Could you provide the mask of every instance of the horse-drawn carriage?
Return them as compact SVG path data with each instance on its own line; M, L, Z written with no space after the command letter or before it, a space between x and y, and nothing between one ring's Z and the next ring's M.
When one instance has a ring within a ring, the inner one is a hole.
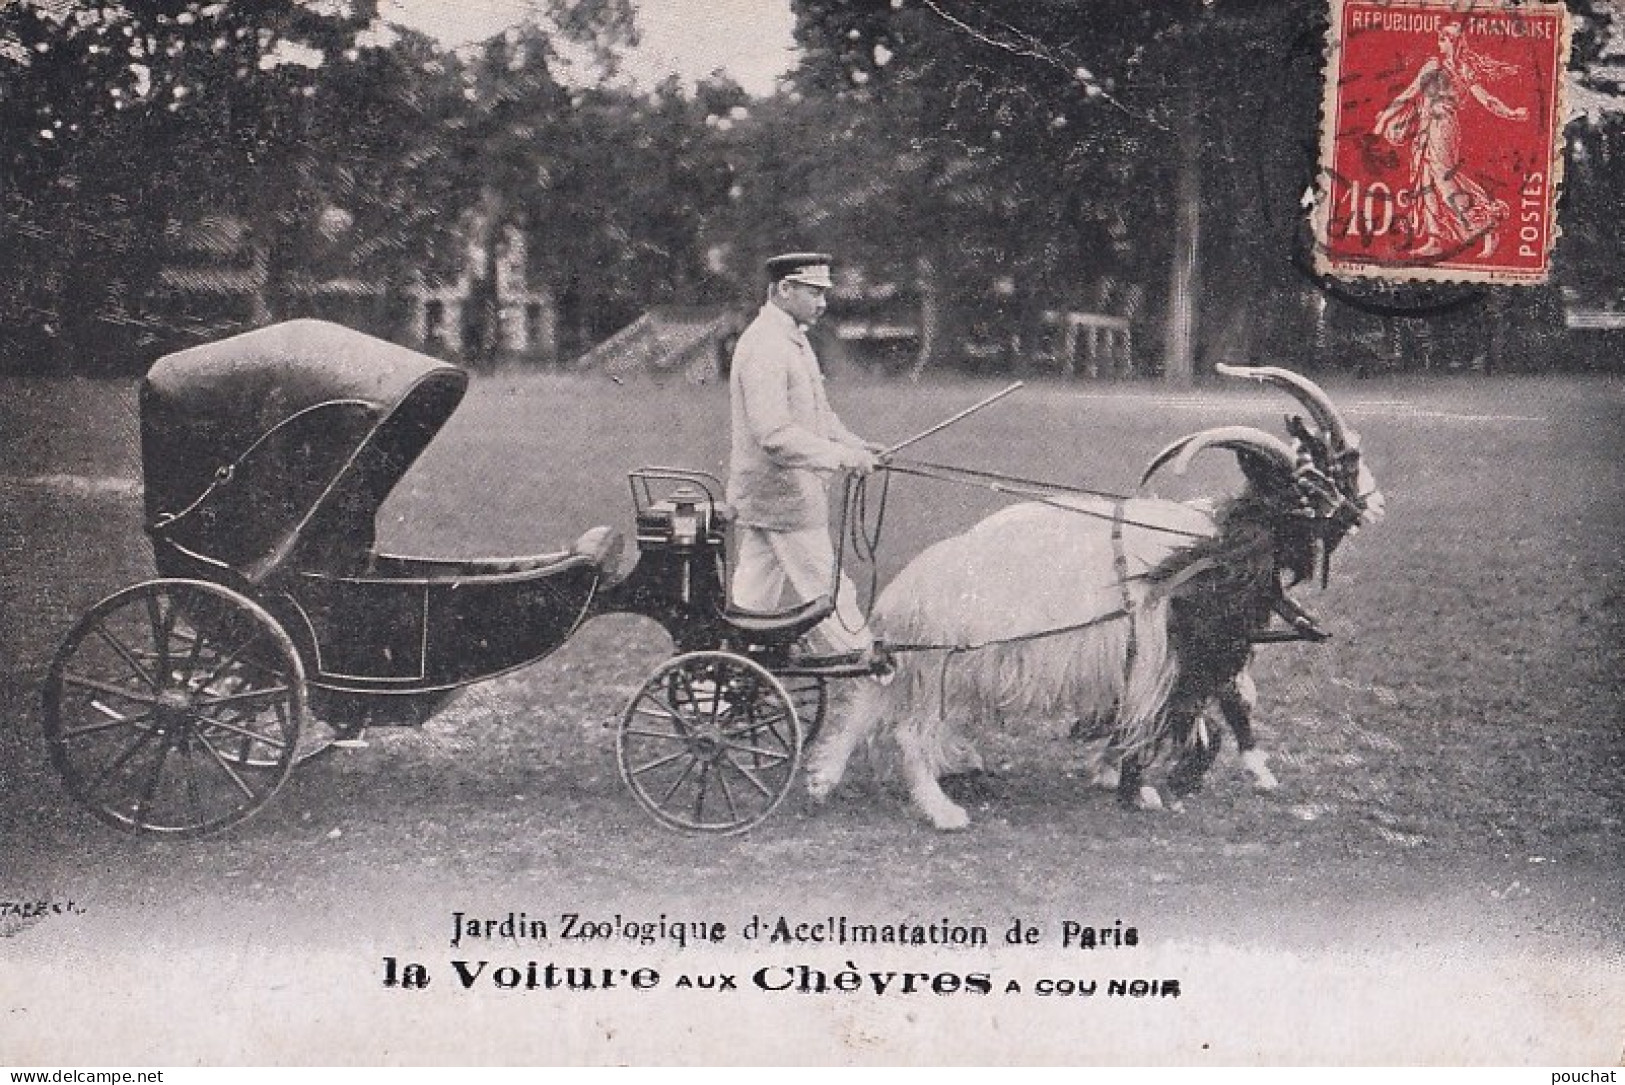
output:
M462 401L468 377L456 366L335 325L302 319L170 355L154 365L140 390L146 524L159 575L101 600L76 624L52 662L44 689L44 726L50 754L70 793L104 822L138 832L194 837L228 828L264 807L296 766L376 725L422 723L462 687L543 659L593 616L622 611L655 619L670 633L677 652L642 683L621 716L616 740L621 774L642 807L667 827L724 833L747 830L775 810L795 778L804 743L825 712L825 681L852 671L793 665L789 647L832 611L831 595L777 614L738 613L726 605L728 513L718 480L699 472L654 467L631 472L638 555L629 572L617 569L623 536L610 526L593 527L560 551L515 558L443 561L382 553L374 522L381 505Z

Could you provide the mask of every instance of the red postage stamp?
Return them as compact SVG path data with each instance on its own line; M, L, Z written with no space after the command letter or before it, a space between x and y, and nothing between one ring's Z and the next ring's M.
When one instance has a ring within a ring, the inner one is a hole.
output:
M1557 231L1555 207L1562 166L1563 85L1569 42L1569 18L1562 4L1491 2L1487 0L1333 0L1321 137L1320 182L1314 215L1318 271L1328 275L1529 284L1545 280Z

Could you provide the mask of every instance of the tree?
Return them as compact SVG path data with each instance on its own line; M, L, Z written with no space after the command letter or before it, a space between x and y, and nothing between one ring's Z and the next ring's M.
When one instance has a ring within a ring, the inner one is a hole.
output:
M995 5L982 0L797 0L798 34L808 58L800 74L802 89L841 101L887 141L917 151L918 174L896 202L903 244L914 244L935 276L958 274L967 289L993 272L1015 280L1014 297L1031 297L1034 304L1003 319L1030 324L1031 310L1068 302L1068 273L1110 282L1131 278L1163 312L1160 333L1164 375L1182 382L1214 360L1245 360L1299 352L1312 338L1316 306L1345 304L1312 278L1300 199L1314 183L1325 11L1305 0L1184 0L1155 4L1094 0L1044 0L1022 5ZM1575 64L1590 74L1582 83L1593 96L1602 92L1595 77L1620 61L1605 61L1615 15L1603 5L1579 0ZM976 203L961 227L955 201ZM1159 324L1137 329L1140 343L1157 337ZM1601 189L1593 213L1611 220ZM874 176L893 171L877 153ZM1515 307L1491 306L1490 319ZM932 345L957 336L926 336Z
M0 60L7 130L31 134L13 145L4 166L8 234L40 243L29 253L40 288L27 296L23 323L40 333L35 347L65 369L105 348L105 325L152 326L143 308L173 225L209 210L243 220L263 288L255 297L263 319L275 311L279 287L300 264L333 183L334 158L322 149L313 106L322 69L337 57L359 53L358 37L376 22L376 0L342 4L285 0L236 3L158 0L138 6L63 0L57 3L11 5L0 16L0 38L20 45Z
M0 118L8 133L27 133L0 150L0 269L11 272L2 302L24 356L60 368L78 367L98 350L135 365L128 343L110 343L109 322L167 346L176 330L151 296L178 224L221 223L217 247L249 252L253 323L300 312L314 279L348 274L397 292L435 253L460 244L460 209L486 205L494 227L526 218L549 172L547 151L571 122L572 102L553 72L564 66L562 42L571 44L573 65L597 79L613 78L618 48L635 39L628 0L550 0L537 19L492 42L478 61L469 65L417 35L379 22L377 0L151 0L135 6L111 0L32 0L0 6Z
M1167 219L1170 194L1133 165L1159 159L1174 140L1165 88L1167 37L1185 6L1050 1L1022 9L1019 23L966 0L853 4L806 0L798 5L798 35L809 57L800 74L804 88L846 99L878 131L910 149L916 176L901 186L900 220L916 227L908 234L933 241L919 255L927 313L938 312L941 325L922 336L928 353L961 338L950 319L997 280L1010 284L1002 321L1031 343L1044 309L1085 305L1102 283L1135 275L1152 254L1161 255L1156 231L1140 227ZM1123 93L1148 68L1159 93L1143 104ZM1094 272L1095 287L1078 282L1085 270Z

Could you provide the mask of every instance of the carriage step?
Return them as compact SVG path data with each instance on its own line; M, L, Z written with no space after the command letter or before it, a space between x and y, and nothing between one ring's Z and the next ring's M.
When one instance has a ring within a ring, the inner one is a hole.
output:
M786 675L814 675L827 678L845 678L889 675L894 669L894 662L890 653L878 644L871 649L831 654L804 654L792 652L785 666L779 672Z

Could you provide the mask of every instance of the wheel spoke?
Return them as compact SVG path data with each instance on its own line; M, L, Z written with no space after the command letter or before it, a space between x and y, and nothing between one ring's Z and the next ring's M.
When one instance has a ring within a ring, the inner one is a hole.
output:
M190 676L194 674L207 639L200 627L190 639L190 645L181 673L187 677L183 681L189 681ZM183 642L188 638L177 635L177 639Z
M212 709L224 706L258 707L258 701L286 699L292 691L285 685L257 690L251 690L198 699L193 702L194 709Z
M194 816L193 825L205 825L209 820L198 789L197 770L192 746L188 744L183 751L183 759L185 763L186 789L188 800Z
M713 687L709 709L709 722L713 727L720 728L720 721L727 698L724 691L730 689L732 684L728 675L724 673L716 673L713 679Z
M684 735L672 732L663 732L647 731L629 727L624 730L625 735L675 742L686 743L690 740Z
M700 697L695 685L693 676L684 671L676 674L681 686L681 693L685 704L689 712L697 716L700 711ZM673 703L672 708L678 715L679 720L683 719L683 707ZM711 682L712 688L711 694L714 705L717 694L715 682Z
M110 682L80 674L64 672L61 679L64 683L106 694L115 697L120 697L138 704L151 706L157 703L157 697L134 692Z
M127 716L116 709L95 698L91 698L86 702L90 708L111 720L117 722L124 722L135 717ZM151 716L154 712L144 712L139 714L139 718L146 718ZM156 704L152 710L156 712Z
M189 714L192 719L203 724L207 727L218 729L243 738L248 744L261 743L279 751L285 748L287 744L282 738L231 722L216 719L194 711Z
M150 728L143 728L139 726L150 721L155 713L145 712L130 716L122 716L108 710L111 717L107 720L74 728L63 728L61 735L63 740L77 739L124 727L130 727L150 732Z
M146 814L157 794L170 749L167 743L160 747L156 756L144 790L134 809L134 816L138 822L145 824L147 819Z
M690 757L689 762L677 779L668 788L657 805L662 808L666 806L688 778L698 761Z
M790 754L782 750L774 750L761 747L728 742L724 742L724 746L728 751L749 754L759 759L764 759L782 762L790 759Z
M115 773L121 770L157 736L155 731L143 729L123 752L104 766L93 781L86 779L87 795L91 792L101 790Z
M199 688L207 689L220 679L225 673L239 661L245 652L259 640L263 630L256 628L253 632L243 643L232 650L211 672ZM278 673L277 678L284 677Z
M645 689L640 696L639 704L646 700L651 701L657 711L649 712L641 708L635 708L634 710L645 714L661 716L674 722L681 726L683 721L677 709L673 706L654 700L653 695L649 690Z
M122 658L136 676L156 694L162 689L158 682L146 669L131 649L106 629L104 622L98 621L95 626L96 635Z
M720 734L724 740L754 737L767 730L783 742L783 737L777 730L778 726L789 719L788 713L780 711L770 715L750 715L739 725Z
M765 797L769 797L774 793L755 774L732 758L725 755L723 760L749 782ZM719 778L721 774L719 770Z
M629 770L634 776L641 775L659 768L662 768L690 755L686 747L682 750L660 758ZM670 793L665 797L670 799Z
M257 793L237 772L232 765L207 738L199 734L198 741L209 754L214 761L243 793L245 797L252 801L257 797Z
M738 821L738 807L727 784L726 775L721 771L720 764L716 772L716 779L726 807L730 821Z
M168 676L170 669L169 634L173 620L171 616L166 616L159 602L160 596L156 594L149 594L146 598L146 606L158 667L159 674ZM171 605L171 615L174 611Z
M702 823L705 799L708 791L708 781L710 774L711 766L709 762L701 762L699 780L696 787L694 809L694 820Z

